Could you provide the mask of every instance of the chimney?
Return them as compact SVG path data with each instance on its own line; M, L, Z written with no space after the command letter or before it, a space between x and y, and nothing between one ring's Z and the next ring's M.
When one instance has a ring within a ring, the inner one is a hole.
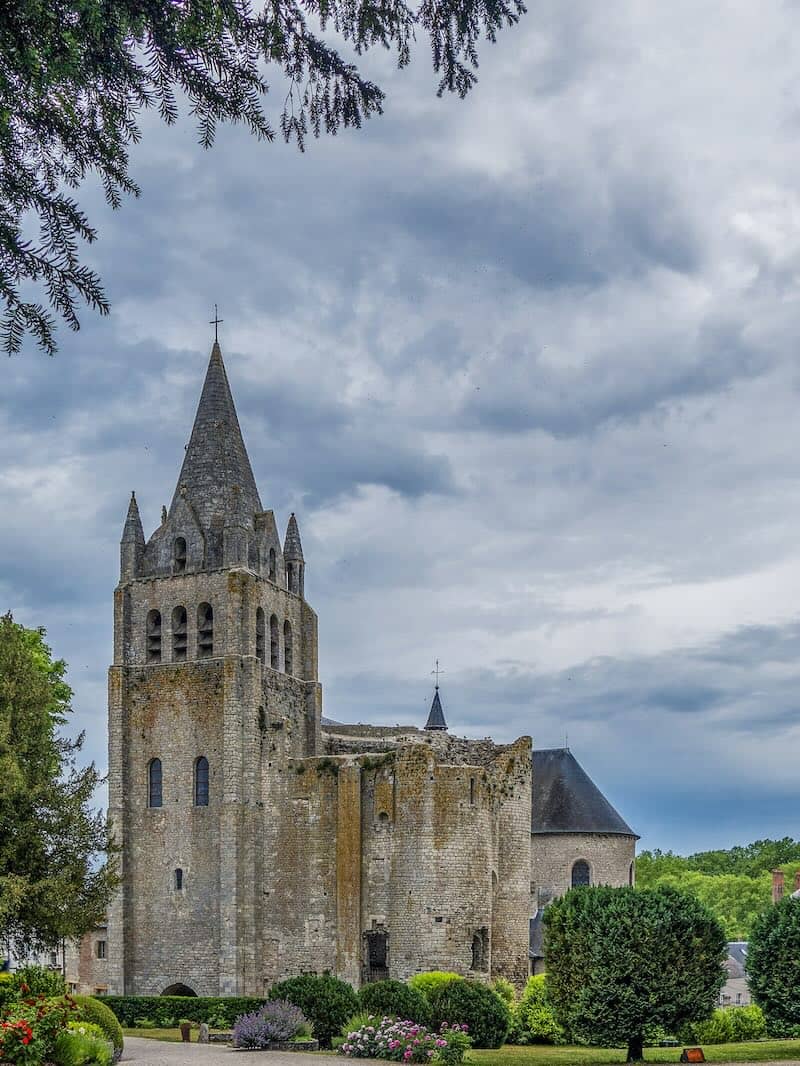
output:
M784 875L783 871L779 869L772 870L772 902L777 903L783 898L784 892Z

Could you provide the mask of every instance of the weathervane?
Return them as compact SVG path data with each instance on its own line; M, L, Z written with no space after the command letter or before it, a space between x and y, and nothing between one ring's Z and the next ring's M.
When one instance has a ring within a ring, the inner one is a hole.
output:
M224 321L218 317L218 308L215 302L215 318L209 322L215 326L215 343L218 343L218 325Z
M438 657L435 661L435 667L434 671L430 671L432 675L435 675L436 681L435 686L438 691L439 685L439 674L445 672L440 670Z

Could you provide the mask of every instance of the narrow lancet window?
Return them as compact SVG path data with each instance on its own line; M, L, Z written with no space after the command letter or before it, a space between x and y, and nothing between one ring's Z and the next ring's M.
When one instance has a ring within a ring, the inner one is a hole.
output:
M177 868L174 875L175 879L175 889L179 891L183 890L183 871L181 868Z
M279 670L279 636L278 621L276 616L272 615L270 619L270 664L272 669Z
M290 623L287 619L284 624L284 669L287 674L293 674L293 645L292 628Z
M264 662L265 654L265 616L263 608L258 607L256 614L256 656Z
M150 610L147 616L146 629L146 661L149 663L157 663L161 662L162 652L162 630L161 615L158 610Z
M269 553L269 579L275 583L277 575L276 557L276 553L274 548L270 548Z
M214 645L213 616L213 608L207 603L203 603L198 607L197 622L197 636L198 658L209 657L213 655Z
M177 537L174 542L173 553L173 572L177 574L185 572L187 560L187 549L185 537Z
M591 874L589 864L583 860L577 860L572 867L571 882L572 887L587 886L591 884Z
M148 806L152 808L158 808L162 807L162 764L160 759L155 758L150 761L148 769Z
M195 763L194 786L194 802L195 806L208 806L209 802L209 764L207 758L200 756Z
M172 614L172 655L173 661L185 661L187 658L188 636L187 625L187 611L183 606L174 607Z
M287 563L286 571L287 575L287 589L291 592L296 592L296 588L295 567L293 563Z

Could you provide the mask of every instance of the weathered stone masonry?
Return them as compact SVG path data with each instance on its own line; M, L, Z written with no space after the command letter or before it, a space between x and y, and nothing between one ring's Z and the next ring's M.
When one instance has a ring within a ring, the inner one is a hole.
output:
M200 994L262 994L278 977L330 970L354 984L387 976L403 979L430 968L452 969L484 980L500 974L521 985L529 971L529 932L534 886L546 878L563 890L573 849L559 850L564 834L550 839L539 872L532 849L532 744L528 736L506 746L449 736L439 704L430 730L341 725L323 721L317 669L317 618L305 599L305 566L297 521L292 515L282 546L272 512L263 510L242 438L219 347L215 344L175 495L157 530L145 541L135 497L131 501L121 543L121 579L114 598L114 663L109 672L109 811L121 850L122 883L109 914L108 981L110 991L152 995L181 984ZM633 834L626 826L606 849L597 837L583 847L603 877L616 883L632 857Z

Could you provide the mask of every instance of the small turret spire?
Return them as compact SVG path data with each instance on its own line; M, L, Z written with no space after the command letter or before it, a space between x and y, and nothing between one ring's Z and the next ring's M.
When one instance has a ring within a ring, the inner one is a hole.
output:
M140 575L144 558L145 540L140 514L134 492L132 491L121 540L121 579L131 579Z
M438 660L437 658L435 671L436 677L435 691L430 710L427 722L424 728L429 731L447 731L447 727L439 694L439 682L438 684L439 670Z
M294 512L292 512L288 522L283 551L284 559L286 564L287 586L289 591L304 597L304 560L298 525Z

